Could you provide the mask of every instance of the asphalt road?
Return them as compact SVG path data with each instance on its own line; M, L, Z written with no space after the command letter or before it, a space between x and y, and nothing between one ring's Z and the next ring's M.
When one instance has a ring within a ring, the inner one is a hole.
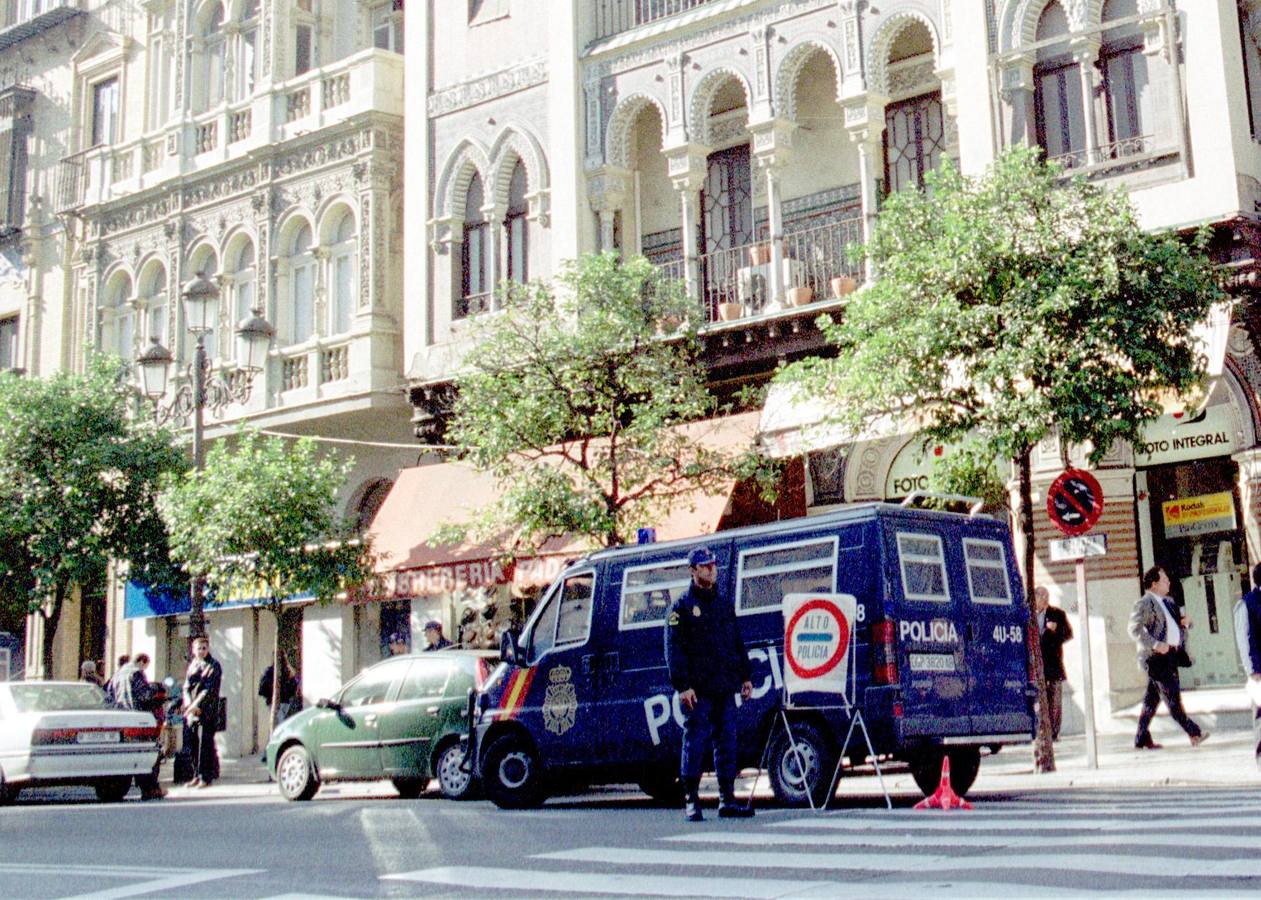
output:
M843 810L815 816L808 811L764 809L751 821L682 822L680 811L657 808L637 793L613 791L551 801L539 811L505 813L482 801L454 803L430 795L414 801L398 800L386 784L327 788L308 804L287 804L264 788L251 792L181 791L160 803L97 804L89 790L26 792L15 806L0 808L0 896L22 898L166 896L173 897L521 897L590 895L865 898L1102 896L1112 892L1181 897L1257 896L1261 889L1261 796L1253 789L1080 789L977 793L973 812L912 812L909 792L897 796L891 812L874 796L848 799Z

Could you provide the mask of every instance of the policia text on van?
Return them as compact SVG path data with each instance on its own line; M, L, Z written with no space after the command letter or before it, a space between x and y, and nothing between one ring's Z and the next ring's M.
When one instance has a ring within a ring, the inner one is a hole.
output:
M477 699L473 752L486 793L501 808L540 804L554 787L634 781L655 798L678 800L682 709L665 668L663 630L668 609L689 585L688 553L707 546L717 558L719 593L733 599L751 666L753 692L738 710L738 757L742 767L756 767L769 740L769 782L782 803L823 802L849 716L842 709L792 709L796 754L777 720L783 689L783 596L801 592L847 593L857 598L855 698L878 754L906 761L925 792L937 784L943 755L949 754L954 788L963 794L976 778L982 749L1030 741L1033 725L1025 640L1026 612L1006 525L985 517L869 503L824 515L729 531L690 540L606 549L571 565L549 589L520 636L505 636L503 662Z

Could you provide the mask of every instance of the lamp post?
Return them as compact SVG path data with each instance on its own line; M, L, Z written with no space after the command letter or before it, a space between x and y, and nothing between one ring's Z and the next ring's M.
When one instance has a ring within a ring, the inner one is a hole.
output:
M274 334L274 327L263 317L261 308L253 309L253 315L241 321L236 330L238 343L237 364L242 377L229 378L220 373L212 375L204 338L213 328L218 316L220 292L216 284L202 272L185 284L181 293L187 329L196 339L194 358L186 370L186 378L168 403L163 404L171 365L174 361L172 354L153 336L150 346L138 359L143 393L153 401L156 422L192 419L194 470L204 469L204 413L207 408L219 415L231 402L244 403L249 399L254 378L263 368ZM204 578L195 574L190 594L190 638L205 635L204 596Z

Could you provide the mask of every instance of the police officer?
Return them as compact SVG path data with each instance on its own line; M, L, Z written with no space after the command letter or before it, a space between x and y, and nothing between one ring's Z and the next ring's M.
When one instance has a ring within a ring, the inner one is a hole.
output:
M716 559L708 548L696 548L687 556L692 584L671 606L667 619L665 653L671 680L685 714L681 770L686 799L685 819L692 822L703 821L698 792L705 751L712 745L720 792L719 818L745 818L753 815L752 807L735 801L734 783L737 772L736 691L746 700L752 693L751 673L747 654L732 605L718 596Z

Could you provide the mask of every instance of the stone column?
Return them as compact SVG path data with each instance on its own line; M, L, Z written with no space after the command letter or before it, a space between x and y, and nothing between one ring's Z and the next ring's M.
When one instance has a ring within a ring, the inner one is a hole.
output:
M1097 41L1074 42L1072 49L1073 57L1078 66L1082 95L1085 131L1087 165L1093 165L1099 162L1099 152L1098 125L1096 112L1094 71L1099 49Z
M1006 64L999 74L999 94L1004 108L1000 127L1003 131L1002 146L1008 147L1020 144L1033 145L1036 140L1036 119L1032 56L1019 58Z
M765 312L779 312L782 308L785 288L789 286L784 284L784 269L783 224L780 174L791 153L794 124L783 119L773 119L750 126L753 139L753 151L758 167L764 171L766 177L768 220L771 255L770 292Z
M498 308L497 296L502 272L505 268L500 255L504 243L502 235L502 224L506 216L506 206L492 202L482 208L481 212L488 223L486 252L489 264L486 268L486 281L490 297L488 301L487 309Z
M845 123L851 139L857 146L859 157L861 200L863 219L863 242L870 241L879 207L880 199L879 179L883 166L883 154L882 139L884 123L884 112L888 98L869 92L855 102L846 105L844 109ZM876 276L869 261L865 266L866 282L870 283Z
M706 173L708 148L695 144L685 144L666 150L669 175L673 186L680 196L681 214L681 246L685 271L685 280L688 296L697 301L702 300L699 265L698 242L700 219L699 193L703 185Z
M589 173L587 183L588 200L599 221L599 249L603 252L617 249L615 238L616 217L619 212L623 213L623 226L626 226L625 213L626 203L631 194L631 173L624 169L614 166L602 166Z

